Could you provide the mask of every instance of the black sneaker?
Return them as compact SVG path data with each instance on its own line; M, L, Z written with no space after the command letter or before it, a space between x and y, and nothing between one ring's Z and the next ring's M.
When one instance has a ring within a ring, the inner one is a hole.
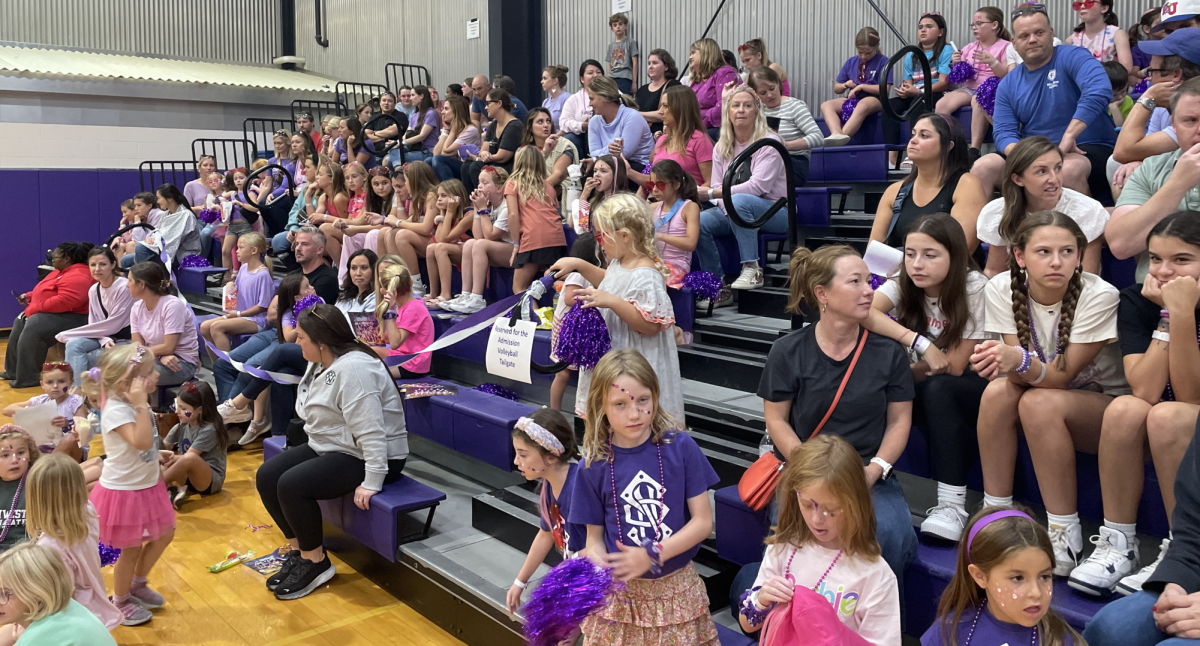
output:
M285 555L285 560L278 572L267 579L266 586L269 590L274 591L287 577L301 558L300 550L290 550Z
M276 598L280 600L292 600L302 598L330 580L337 573L327 554L321 562L316 563L300 558L289 574L286 580L279 584L274 591Z
M981 150L977 148L971 147L968 151L969 163L973 165L981 156Z

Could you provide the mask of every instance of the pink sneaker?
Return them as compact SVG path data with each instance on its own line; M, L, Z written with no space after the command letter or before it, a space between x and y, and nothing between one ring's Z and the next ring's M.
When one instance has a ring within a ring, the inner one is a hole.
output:
M145 609L157 609L162 607L165 601L162 595L155 591L144 583L139 585L135 583L130 590L130 600Z

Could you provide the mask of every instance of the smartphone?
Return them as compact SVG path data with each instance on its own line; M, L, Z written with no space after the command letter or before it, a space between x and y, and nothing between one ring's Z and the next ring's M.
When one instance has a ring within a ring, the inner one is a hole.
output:
M20 303L22 302L22 294L21 294L14 290L10 290L15 299Z

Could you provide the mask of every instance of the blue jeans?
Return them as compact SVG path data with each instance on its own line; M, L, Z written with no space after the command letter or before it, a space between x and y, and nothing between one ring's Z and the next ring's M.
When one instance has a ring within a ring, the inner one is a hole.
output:
M454 178L461 178L461 168L463 164L460 158L443 155L436 155L431 158L430 164L439 180L444 181Z
M211 224L205 224L200 231L201 256L209 259L213 241L213 235L220 223L219 221Z
M810 166L811 159L809 156L793 155L791 157L793 168L794 188L802 187L806 184Z
M262 370L299 376L303 375L308 365L298 344L290 343L286 343L273 346L259 365ZM273 383L254 377L248 377L246 386L238 390L230 390L229 399L241 394L252 401Z
M74 375L74 386L78 387L82 385L82 379L84 374L90 367L95 365L101 352L99 339L77 337L68 340L65 344L65 349L64 353L66 362L71 365Z
M633 94L632 79L622 78L614 78L617 84L619 89L622 94Z
M399 145L384 157L386 164L389 168L396 168L403 164L405 160L404 153L401 147Z
M416 152L410 151L405 153L405 162L421 161L428 162L433 157L431 149L425 149L423 148Z
M178 371L173 371L160 363L155 363L155 369L158 374L158 386L177 386L193 379L198 371L198 366L190 363L180 358L178 363L179 367Z
M272 250L278 254L289 252L291 248L291 244L289 243L287 238L289 231L286 230L274 235L271 239Z
M122 269L130 269L134 264L158 258L160 256L140 242L136 244L134 253L123 256L120 261L120 265Z
M574 144L581 158L586 158L590 157L590 151L587 132L583 133L584 134L567 133L563 136L573 144Z
M273 327L254 334L243 343L229 352L230 359L258 367L263 362L278 343L277 332ZM223 402L230 398L231 392L240 392L247 385L252 377L235 369L229 361L219 360L213 363L213 374L217 389L217 401Z
M730 236L736 237L741 263L759 262L758 233L787 233L787 208L781 209L765 224L759 230L736 226L727 215L718 208L710 208L701 213L701 229L697 252L702 270L711 272L719 276L724 275L718 250L715 239ZM755 220L768 210L776 201L747 194L735 194L732 198L735 210L746 220Z
M1171 637L1158 629L1154 621L1152 608L1157 601L1158 595L1140 591L1135 594L1112 602L1101 609L1086 626L1083 636L1090 646L1150 646L1156 644L1162 646L1195 646L1200 644L1200 640L1194 639Z

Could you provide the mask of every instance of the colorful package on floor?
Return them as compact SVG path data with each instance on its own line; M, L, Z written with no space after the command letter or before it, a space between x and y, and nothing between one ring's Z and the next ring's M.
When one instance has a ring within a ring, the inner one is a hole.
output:
M234 551L229 553L224 561L207 567L208 570L213 573L218 573L232 568L238 564L250 559L254 558L254 551L249 551L243 555Z
M278 548L273 552L257 559L247 560L242 564L269 578L280 570L287 557L286 555L290 548L285 546Z

